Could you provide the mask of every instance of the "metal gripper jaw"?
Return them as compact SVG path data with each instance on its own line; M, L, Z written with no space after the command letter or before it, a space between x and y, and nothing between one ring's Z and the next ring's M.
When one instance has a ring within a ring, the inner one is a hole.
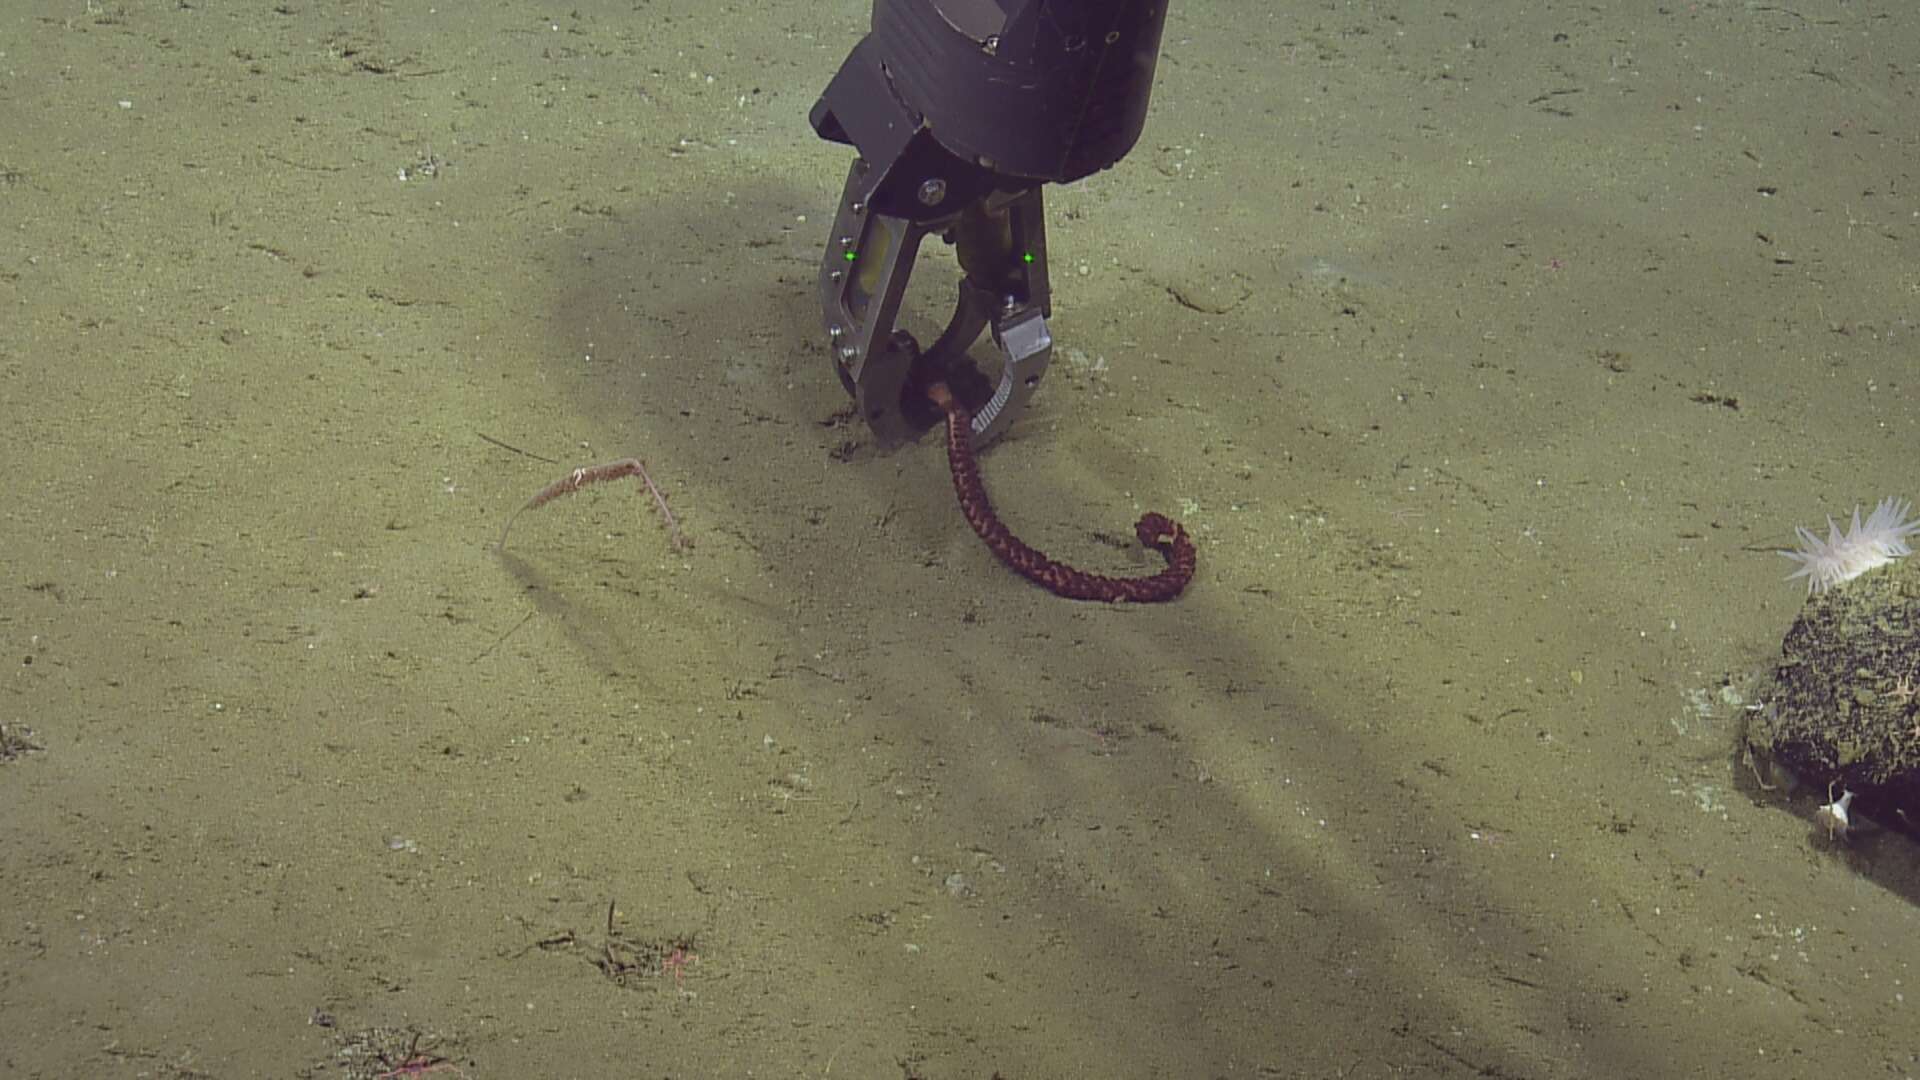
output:
M820 296L835 367L861 415L883 442L894 444L912 439L940 419L923 394L929 381L948 381L972 412L975 447L991 442L1016 418L1041 381L1050 360L1052 340L1046 321L1050 312L1043 197L1039 186L1011 192L995 190L943 216L913 219L876 209L872 195L879 179L865 159L857 159L850 170L820 272ZM924 238L933 233L956 249L963 272L953 313L940 336L925 349L898 324L902 302ZM1001 354L997 381L990 383L976 372L966 353L986 329ZM921 183L918 198L937 207L949 193L937 179Z

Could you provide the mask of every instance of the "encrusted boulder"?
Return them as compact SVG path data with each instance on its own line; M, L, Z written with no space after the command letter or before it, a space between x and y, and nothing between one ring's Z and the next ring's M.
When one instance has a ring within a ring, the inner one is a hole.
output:
M1823 802L1853 791L1852 815L1920 836L1920 556L1912 556L1810 597L1784 638L1780 661L1764 684L1746 731L1746 748L1764 785L1781 775L1820 794L1832 788Z

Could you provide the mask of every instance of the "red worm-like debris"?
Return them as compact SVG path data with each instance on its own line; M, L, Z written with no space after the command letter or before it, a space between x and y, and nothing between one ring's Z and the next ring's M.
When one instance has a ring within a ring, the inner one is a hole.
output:
M1116 578L1082 571L1054 560L1017 538L997 517L989 501L972 448L969 413L942 382L928 388L928 397L946 412L948 458L960 507L969 524L1000 560L1032 582L1065 599L1104 601L1163 602L1178 597L1194 575L1198 553L1183 526L1164 515L1150 512L1143 515L1135 526L1139 542L1162 553L1169 565L1157 574L1135 578Z

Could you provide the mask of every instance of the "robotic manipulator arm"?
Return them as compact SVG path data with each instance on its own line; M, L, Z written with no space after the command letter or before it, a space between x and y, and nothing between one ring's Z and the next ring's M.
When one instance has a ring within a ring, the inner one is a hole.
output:
M925 396L930 383L944 381L973 414L973 442L979 447L1001 434L1020 412L1045 373L1052 347L1042 185L1075 181L1118 162L1135 144L1144 123L1168 0L875 0L870 33L856 45L811 112L810 122L821 138L853 146L857 154L840 199L818 281L835 368L861 414L884 443L905 442L939 421L940 413ZM955 246L963 276L954 313L941 336L923 352L912 336L894 326L918 249L929 233ZM966 351L987 327L1004 359L997 386L967 363Z

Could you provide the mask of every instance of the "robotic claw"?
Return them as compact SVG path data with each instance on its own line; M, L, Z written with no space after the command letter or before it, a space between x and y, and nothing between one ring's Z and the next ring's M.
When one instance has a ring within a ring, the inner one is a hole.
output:
M876 435L889 445L912 439L940 419L926 393L932 382L945 382L970 411L976 449L1006 431L1036 389L1050 360L1052 341L1042 185L1068 183L1115 164L1133 147L1144 125L1167 0L875 0L870 32L854 48L809 115L817 134L857 150L839 204L819 277L824 320L839 377ZM954 246L963 272L956 309L940 337L928 349L894 326L918 249L929 233ZM965 358L972 343L988 327L1004 361L996 386Z

